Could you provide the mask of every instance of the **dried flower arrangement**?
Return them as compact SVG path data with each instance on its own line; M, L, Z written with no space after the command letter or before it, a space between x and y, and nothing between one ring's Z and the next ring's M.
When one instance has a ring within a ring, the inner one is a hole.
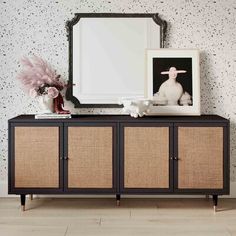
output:
M57 74L46 61L34 55L31 59L24 57L21 61L22 66L23 64L23 69L16 78L19 79L30 96L34 97L43 96L45 95L52 99L53 99L54 109L55 113L66 114L71 113L63 109L62 106L64 106L63 98L60 91L67 86L64 82L60 80L60 75Z

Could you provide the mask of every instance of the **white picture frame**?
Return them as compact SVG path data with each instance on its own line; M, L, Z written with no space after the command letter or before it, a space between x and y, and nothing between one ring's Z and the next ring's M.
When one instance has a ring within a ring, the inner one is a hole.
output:
M149 110L149 115L201 115L200 106L200 80L199 57L199 50L195 49L151 49L146 51L147 55L147 95L148 99L153 100Z

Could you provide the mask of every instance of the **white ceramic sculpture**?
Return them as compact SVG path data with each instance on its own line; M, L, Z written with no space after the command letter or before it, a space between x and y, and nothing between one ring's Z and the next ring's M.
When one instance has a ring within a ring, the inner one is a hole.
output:
M178 101L181 105L191 105L192 103L190 94L186 92L184 92L182 85L176 81L176 80L178 73L186 73L186 71L184 70L178 70L174 67L170 67L169 71L164 71L160 73L163 74L168 74L169 76L168 80L167 80L163 83L161 85L158 92L154 94L153 99L155 104L162 105L178 105Z
M140 98L121 98L119 104L124 106L123 111L125 113L129 113L132 117L136 118L139 116L141 117L147 114L148 112L148 110L152 102L151 101L151 100L144 99Z

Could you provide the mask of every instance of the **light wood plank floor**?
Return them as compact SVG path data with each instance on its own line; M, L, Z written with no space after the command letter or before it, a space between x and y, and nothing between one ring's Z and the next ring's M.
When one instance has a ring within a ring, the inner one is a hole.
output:
M117 207L114 199L61 199L37 198L32 201L26 199L26 212L20 212L19 198L0 198L0 236L75 236L100 235L104 236L123 235L133 236L148 235L165 235L212 236L236 235L236 199L219 199L218 213L214 214L211 200L201 199L121 199L121 207Z

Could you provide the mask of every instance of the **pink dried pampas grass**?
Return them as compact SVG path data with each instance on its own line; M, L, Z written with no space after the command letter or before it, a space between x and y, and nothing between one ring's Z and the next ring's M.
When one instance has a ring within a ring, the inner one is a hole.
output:
M65 83L59 80L60 76L51 67L47 62L39 57L35 56L34 56L30 59L26 57L24 57L21 61L22 66L23 64L23 70L18 74L17 78L23 85L28 94L34 97L42 95L47 93L49 87L53 87L57 89L59 91L61 91L66 85Z

